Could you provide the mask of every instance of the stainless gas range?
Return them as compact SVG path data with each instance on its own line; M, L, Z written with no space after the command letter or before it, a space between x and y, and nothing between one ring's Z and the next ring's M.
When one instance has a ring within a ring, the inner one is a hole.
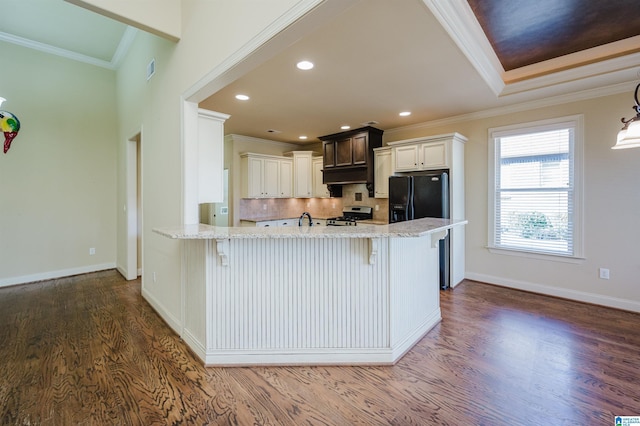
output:
M330 218L326 221L327 226L356 226L358 220L369 220L373 218L373 211L372 207L364 206L349 206L343 208L343 216L338 217Z

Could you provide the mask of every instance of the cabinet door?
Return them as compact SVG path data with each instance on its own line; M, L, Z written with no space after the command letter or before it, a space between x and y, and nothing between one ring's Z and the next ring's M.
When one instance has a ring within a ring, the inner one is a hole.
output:
M382 151L375 151L374 156L375 178L374 182L375 188L375 198L389 198L389 177L392 173L391 150L384 150Z
M335 167L335 141L328 141L323 143L323 161L324 168L330 168Z
M335 159L336 157L335 166L338 167L345 166L349 166L353 164L353 159L352 138L343 138L345 139L335 140Z
M421 163L421 168L426 169L443 168L447 166L446 155L446 148L444 142L436 142L438 143L423 144L421 147L421 152L422 156Z
M323 164L321 157L313 160L312 166L313 172L313 197L329 197L330 195L328 190L327 185L323 184L323 174L322 170Z
M286 160L282 160L280 163L279 190L279 197L286 198L292 197L293 192L292 188L293 178L293 162Z
M409 145L407 146L400 146L395 148L395 153L396 163L394 169L397 171L411 171L419 169L418 160L418 156L419 150L417 145Z
M263 176L263 196L271 198L279 196L279 181L280 179L279 174L280 164L279 160L275 159L264 159Z
M353 153L352 162L353 165L367 165L368 141L368 133L363 133L356 135L352 138L352 149Z
M255 158L247 158L247 197L251 198L264 197L263 184L263 160Z
M302 154L294 155L294 173L295 177L294 184L294 197L305 198L310 198L312 195L312 178L311 155L310 151L309 154Z

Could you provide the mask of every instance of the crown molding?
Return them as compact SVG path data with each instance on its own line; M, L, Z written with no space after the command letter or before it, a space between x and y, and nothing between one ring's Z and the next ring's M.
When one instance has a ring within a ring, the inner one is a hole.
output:
M586 100L623 93L629 92L630 88L629 83L620 83L599 88L584 90L572 93L554 96L537 100L529 101L516 104L498 107L476 112L469 113L396 128L386 130L384 135L387 135L409 130L426 129L493 117L504 115L511 113L526 111Z
M128 26L123 35L111 61L107 61L54 46L0 31L0 40L23 47L54 55L68 59L100 67L112 70L115 70L123 59L134 40L138 30Z
M503 79L504 70L468 3L463 0L452 0L448 1L434 0L422 0L466 57L495 94L498 95L506 88Z
M118 46L110 62L112 69L117 69L125 57L134 41L136 36L138 33L138 29L130 26L127 26Z

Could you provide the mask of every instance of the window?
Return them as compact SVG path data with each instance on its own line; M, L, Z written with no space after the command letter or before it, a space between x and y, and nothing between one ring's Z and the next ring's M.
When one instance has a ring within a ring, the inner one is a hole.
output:
M559 119L490 129L489 181L489 248L571 257L582 257L581 199L582 161L582 116L573 116Z

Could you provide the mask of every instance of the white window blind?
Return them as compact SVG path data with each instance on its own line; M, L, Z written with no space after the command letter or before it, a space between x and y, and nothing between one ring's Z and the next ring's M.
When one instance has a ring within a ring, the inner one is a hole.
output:
M576 120L534 126L530 124L525 127L492 132L493 146L493 200L492 205L490 247L565 256L576 256L576 217L576 179L575 166Z

